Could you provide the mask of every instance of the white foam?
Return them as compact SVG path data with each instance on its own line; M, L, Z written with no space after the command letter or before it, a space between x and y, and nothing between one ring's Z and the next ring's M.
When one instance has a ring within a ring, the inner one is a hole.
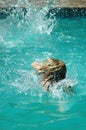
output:
M54 84L53 87L50 88L50 90L52 97L61 99L65 99L66 96L66 98L71 94L73 87L78 83L74 81L69 79L65 79L59 82ZM70 87L70 88L69 89L69 87Z

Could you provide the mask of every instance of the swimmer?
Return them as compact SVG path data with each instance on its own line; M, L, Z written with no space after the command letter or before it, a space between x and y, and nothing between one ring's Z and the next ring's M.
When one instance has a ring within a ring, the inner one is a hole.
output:
M35 61L30 65L39 73L37 74L40 74L42 78L42 86L46 88L47 91L49 91L49 87L54 85L53 84L53 83L58 82L66 77L66 66L64 62L58 59L49 58L47 59L42 63Z

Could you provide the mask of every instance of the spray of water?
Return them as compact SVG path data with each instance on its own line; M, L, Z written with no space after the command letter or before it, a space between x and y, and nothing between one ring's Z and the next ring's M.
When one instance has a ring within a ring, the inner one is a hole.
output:
M54 14L49 14L49 16L47 19L47 15L49 12L50 8L54 6L55 2L54 0L50 0L46 6L40 8L40 7L36 5L32 2L27 1L29 0L23 0L25 1L18 0L14 6L12 4L11 7L9 9L10 13L11 11L10 16L12 21L12 18L14 22L16 19L17 23L17 27L20 28L21 28L21 27L26 25L30 31L30 32L34 33L32 32L45 33L50 34L52 31L55 25L55 23L56 19Z

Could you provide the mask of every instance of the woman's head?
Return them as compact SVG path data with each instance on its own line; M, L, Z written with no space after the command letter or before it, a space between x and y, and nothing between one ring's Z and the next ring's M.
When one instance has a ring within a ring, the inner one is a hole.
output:
M65 78L66 76L66 66L63 61L58 60L56 59L51 58L47 59L42 65L42 69L41 67L42 72L44 72L46 76L48 76L49 77L50 75L50 79L56 80L54 81L58 82L60 80Z
M38 72L39 73L42 75L42 80L47 82L51 82L52 83L56 81L57 82L60 80L65 78L66 76L66 66L64 62L60 60L51 58L47 58L49 59L46 59L43 63L35 62L32 63L32 67L36 69Z

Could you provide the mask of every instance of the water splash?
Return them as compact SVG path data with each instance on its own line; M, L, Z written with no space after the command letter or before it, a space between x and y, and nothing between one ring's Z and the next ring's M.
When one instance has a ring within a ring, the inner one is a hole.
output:
M47 16L47 15L50 9L55 3L55 2L51 0L52 1L48 1L50 2L44 7L39 8L39 7L34 5L33 2L28 2L28 0L23 0L25 1L18 0L15 5L10 5L9 9L10 15L10 19L9 18L8 16L8 18L10 21L11 19L10 23L13 24L17 23L17 25L16 25L18 29L19 29L26 25L28 29L28 31L29 29L31 33L35 32L38 33L36 32L41 33L45 33L50 34L52 31L55 25L56 18L55 18L54 14L51 13L48 19Z
M58 98L63 100L64 99L69 98L67 97L71 96L71 93L73 96L74 93L73 92L74 86L78 83L74 81L69 79L65 79L59 82L54 84L54 86L50 88L51 94L54 98Z

